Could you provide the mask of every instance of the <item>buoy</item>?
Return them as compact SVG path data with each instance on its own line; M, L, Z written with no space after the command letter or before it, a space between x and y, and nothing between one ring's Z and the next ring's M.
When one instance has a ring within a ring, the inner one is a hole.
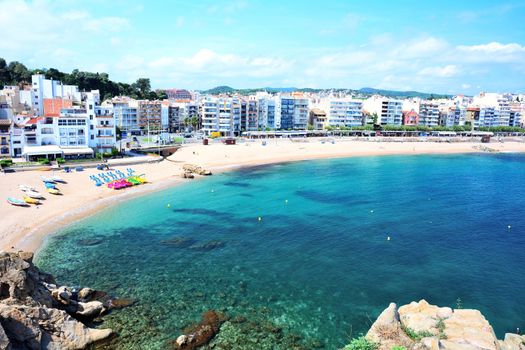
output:
M391 237L389 235L387 238L387 241L390 241L391 239Z
M211 191L213 194L214 190L214 189L212 189Z
M375 212L373 211L375 210L370 210L371 213Z
M285 201L286 205L288 202L287 198Z
M511 229L511 225L508 225L508 229Z
M169 204L167 204L167 206L169 209L171 205Z
M259 216L258 219L258 221L262 221L262 217Z

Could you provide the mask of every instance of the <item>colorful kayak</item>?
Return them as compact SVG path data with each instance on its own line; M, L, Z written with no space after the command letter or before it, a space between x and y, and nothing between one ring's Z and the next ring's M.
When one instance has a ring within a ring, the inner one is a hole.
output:
M49 188L47 189L48 193L55 195L57 195L61 194L59 190L56 188Z
M46 183L55 183L55 180L51 179L53 178L41 176L41 180Z
M38 199L42 199L44 198L43 195L36 191L31 190L27 190L25 191L24 191L26 195L27 196L31 198Z
M40 201L37 199L32 198L28 196L23 196L23 199L25 203L38 205L39 203L40 205Z
M44 182L45 187L48 189L55 189L56 187L54 183L46 182Z
M26 191L35 191L37 190L33 187L28 185L19 185L19 189L25 192Z
M8 197L7 200L8 203L15 206L28 206L28 205L24 200L16 199L18 198Z

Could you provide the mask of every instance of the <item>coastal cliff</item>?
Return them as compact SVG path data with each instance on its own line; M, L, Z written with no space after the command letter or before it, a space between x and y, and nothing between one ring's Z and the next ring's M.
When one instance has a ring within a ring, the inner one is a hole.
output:
M66 286L58 286L51 275L41 272L32 264L33 254L25 252L12 253L0 252L0 349L82 349L90 345L110 337L113 332L109 329L97 329L89 328L77 319L88 320L99 316L109 309L102 301L92 300L93 290L85 288L77 292Z
M424 300L397 307L396 303L391 303L388 308L384 310L373 324L365 337L357 338L343 349L348 350L389 350L393 349L400 350L408 349L421 350L525 350L525 336L511 333L505 334L504 340L498 340L490 324L478 310L466 309L452 309L448 307L440 307L430 304Z

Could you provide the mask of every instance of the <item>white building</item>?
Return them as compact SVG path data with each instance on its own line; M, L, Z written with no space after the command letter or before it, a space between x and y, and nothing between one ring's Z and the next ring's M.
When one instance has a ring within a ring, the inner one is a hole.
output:
M283 94L283 95L278 96L275 111L276 111L275 118L275 126L277 129L290 130L294 129L305 130L307 127L309 116L309 99L302 96L290 95Z
M484 122L482 126L510 126L510 115L511 109L510 105L512 101L512 96L507 94L489 93L481 93L473 98L473 104L480 107L480 124L481 122L481 110L486 110L487 115L491 114L490 118L486 117L487 122Z
M202 129L206 135L210 135L213 132L220 132L222 136L231 136L235 133L239 132L240 120L240 104L239 100L232 98L227 98L207 97L201 101L201 109Z
M384 125L401 125L403 120L402 109L403 102L400 100L391 99L386 97L378 96L373 96L363 102L363 109L367 112L372 116L377 114L377 124Z
M32 90L34 94L34 98L32 106L35 114L39 116L44 114L44 99L51 99L58 98L69 99L77 103L81 103L81 94L78 89L78 86L68 85L64 85L59 81L51 79L45 79L45 75L41 74L32 75ZM25 96L23 100L27 101L27 96Z
M326 113L327 121L327 125L334 126L344 126L346 127L359 126L363 125L363 114L362 112L363 104L361 100L356 100L349 98L322 98L317 107Z
M431 101L421 101L419 108L419 125L424 125L430 127L434 127L439 125L439 104L435 102Z

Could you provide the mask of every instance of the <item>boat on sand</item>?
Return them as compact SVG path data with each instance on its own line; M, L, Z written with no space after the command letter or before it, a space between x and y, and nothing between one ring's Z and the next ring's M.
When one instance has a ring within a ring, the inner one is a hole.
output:
M28 204L23 200L17 199L19 198L8 197L7 200L8 203L15 206L28 206Z

